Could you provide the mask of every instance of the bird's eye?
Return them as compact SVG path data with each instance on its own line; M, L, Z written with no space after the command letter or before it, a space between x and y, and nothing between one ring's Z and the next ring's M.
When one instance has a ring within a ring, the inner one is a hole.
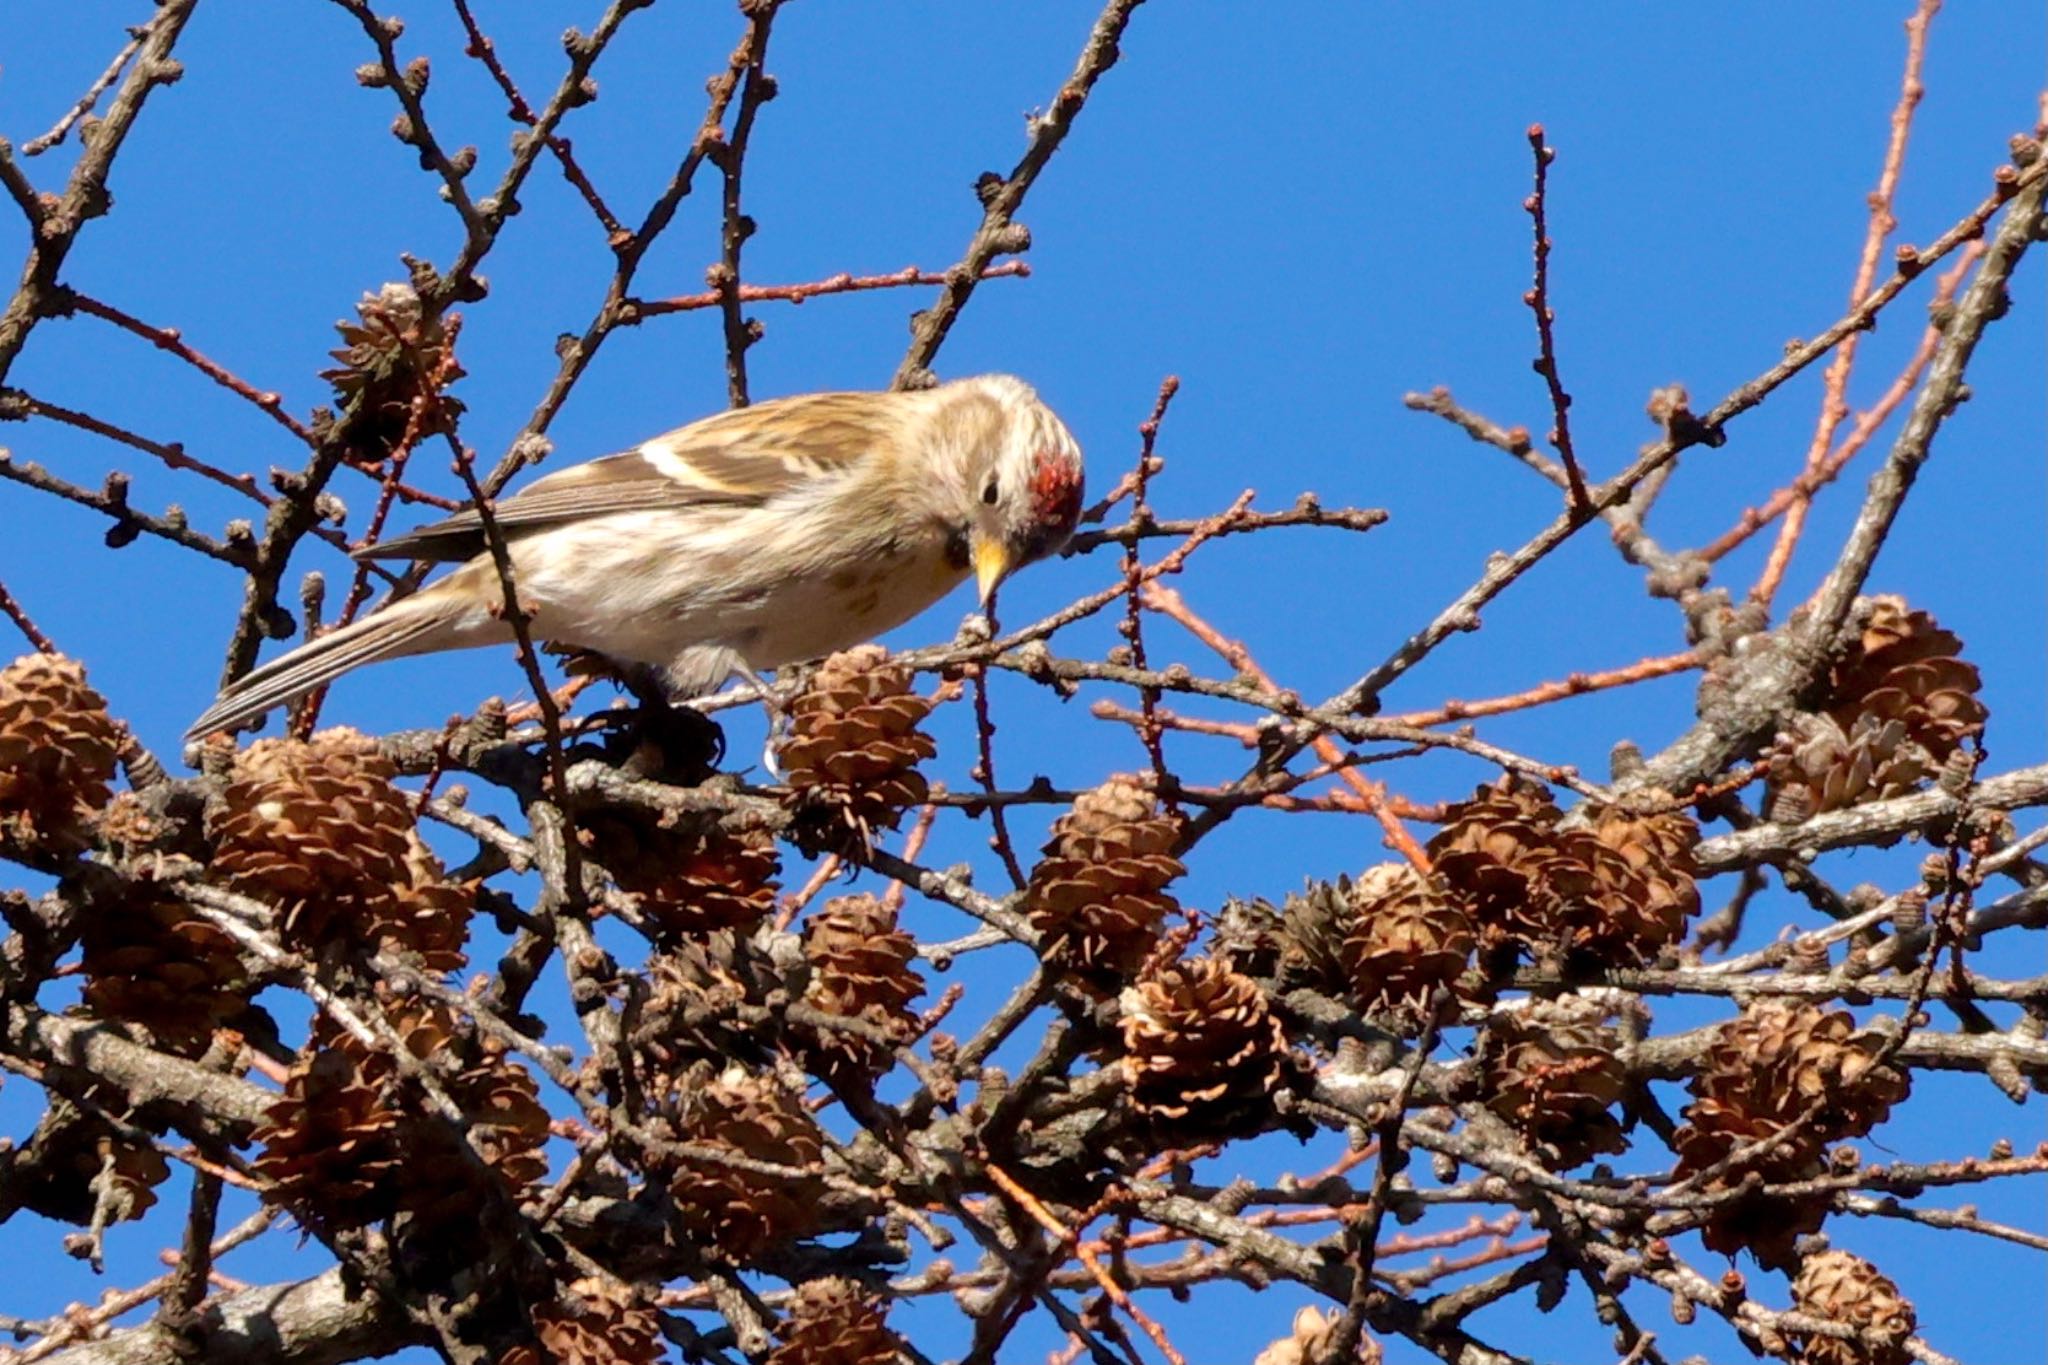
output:
M981 499L984 504L993 506L998 501L999 493L998 482L992 478L984 487L981 494Z

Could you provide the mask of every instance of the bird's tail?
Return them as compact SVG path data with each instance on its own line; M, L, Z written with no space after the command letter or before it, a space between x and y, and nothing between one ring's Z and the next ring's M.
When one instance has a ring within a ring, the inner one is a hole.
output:
M429 591L396 603L368 617L314 639L229 684L213 704L185 732L188 742L220 730L235 728L362 665L396 657L485 642L469 638L458 613L451 612L439 594Z

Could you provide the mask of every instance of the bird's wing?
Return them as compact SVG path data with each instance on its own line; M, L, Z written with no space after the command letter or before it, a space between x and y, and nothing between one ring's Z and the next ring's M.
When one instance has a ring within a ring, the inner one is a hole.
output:
M882 446L900 415L894 410L905 395L850 393L805 395L722 413L645 442L639 448L578 465L548 476L494 506L494 519L508 539L574 521L616 513L718 506L757 506L773 497L840 474ZM359 559L467 560L486 550L482 519L472 510L354 551Z

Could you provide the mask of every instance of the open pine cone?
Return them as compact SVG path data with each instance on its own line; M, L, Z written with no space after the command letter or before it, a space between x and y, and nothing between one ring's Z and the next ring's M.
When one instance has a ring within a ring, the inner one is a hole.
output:
M1295 1080L1300 1070L1283 1029L1256 984L1212 957L1163 966L1122 993L1123 1068L1131 1107L1182 1146L1192 1139L1225 1137L1256 1132L1271 1115L1274 1095Z
M1476 942L1466 914L1407 863L1386 863L1370 869L1348 887L1350 918L1339 949L1351 999L1366 1013L1421 1011L1437 987L1451 985L1465 969Z
M825 1014L870 1025L906 1042L911 1036L915 1018L907 1005L924 990L924 979L910 967L915 955L915 937L897 927L897 914L874 895L836 897L804 923L803 949L812 969L804 1001ZM807 1046L808 1062L822 1074L836 1078L871 1080L894 1064L893 1048L852 1032L818 1028Z
M1540 956L1562 952L1599 964L1636 965L1648 962L1681 938L1687 919L1699 909L1693 849L1698 841L1697 825L1684 813L1661 808L1647 814L1611 806L1574 814L1572 825L1542 789L1510 776L1449 808L1445 826L1428 844L1434 870L1472 920L1481 948L1497 966L1510 949Z
M1916 1357L1905 1345L1917 1327L1916 1312L1894 1283L1869 1262L1847 1252L1829 1250L1806 1257L1792 1286L1794 1307L1803 1315L1853 1327L1860 1333L1875 1333L1880 1340L1875 1344L1865 1337L1855 1340L1815 1333L1795 1334L1799 1365L1906 1365Z
M1179 906L1165 886L1185 870L1170 852L1178 836L1178 822L1159 814L1151 792L1131 778L1117 777L1080 796L1054 824L1040 862L1031 871L1024 902L1027 916L1041 935L1040 955L1085 987L1108 996L1130 980L1157 944L1163 920Z
M867 1293L852 1280L834 1277L807 1281L795 1289L786 1318L774 1328L781 1342L768 1356L766 1365L894 1365L901 1358L902 1342L885 1324L887 1305L882 1299Z
M279 911L279 933L290 946L311 952L380 946L417 953L435 970L459 966L472 894L448 882L413 828L411 801L392 782L396 768L369 737L338 727L305 740L263 739L237 755L218 807L208 812L208 831L215 843L213 867L231 889L270 903Z
M454 336L442 315L426 316L416 291L407 283L386 283L376 295L365 294L357 305L358 322L336 322L344 346L329 353L339 364L320 373L352 416L353 445L358 459L372 463L389 455L414 420L414 399L429 393L436 396L414 434L416 439L437 436L464 411L461 402L440 392L464 374L450 353Z
M97 1017L141 1027L159 1049L190 1059L204 1053L217 1027L230 1026L245 1013L253 985L234 939L179 901L156 893L147 882L122 882L111 895L96 895L80 923L85 1007Z
M1906 1075L1874 1060L1883 1043L1875 1033L1859 1032L1847 1011L1823 1011L1806 1003L1769 1000L1748 1005L1740 1016L1723 1025L1708 1051L1706 1067L1689 1084L1695 1099L1682 1113L1688 1121L1674 1136L1681 1178L1712 1168L1749 1144L1775 1140L1770 1150L1739 1162L1707 1183L1712 1190L1738 1186L1752 1169L1772 1184L1802 1179L1816 1173L1828 1143L1869 1133L1908 1092ZM1797 1236L1817 1230L1827 1212L1827 1200L1767 1200L1760 1198L1739 1200L1719 1212L1702 1230L1707 1246L1726 1254L1749 1248L1767 1266L1789 1265Z
M774 909L780 863L773 838L760 830L734 834L715 828L690 830L640 810L613 808L592 812L579 820L578 839L670 941L723 929L750 930Z
M1907 793L1938 773L1963 744L1982 733L1988 712L1977 695L1982 684L1977 668L1960 659L1961 641L1923 612L1909 610L1901 597L1885 596L1873 599L1861 634L1846 656L1835 663L1827 683L1824 705L1814 714L1796 717L1774 743L1767 804L1773 818L1791 824L1817 813Z
M109 715L105 699L88 685L82 665L61 656L30 654L0 669L0 854L42 864L80 852L92 843L92 817L108 803L123 734Z
M516 1348L501 1358L501 1365L653 1365L666 1355L666 1343L660 1331L658 1314L617 1283L592 1277L572 1281L553 1302L536 1307L531 1315L535 1335L547 1355L542 1356L529 1347Z
M1519 1132L1527 1149L1552 1170L1575 1168L1596 1154L1622 1152L1628 1145L1610 1108L1622 1098L1626 1077L1613 1031L1603 1026L1596 1010L1569 1007L1563 1002L1542 1002L1525 1009L1495 1013L1487 1022L1480 1041L1480 1067L1485 1105Z
M670 1177L670 1193L684 1234L736 1262L815 1230L823 1181L812 1175L773 1175L713 1161L681 1158ZM758 1162L816 1170L823 1150L819 1130L799 1101L772 1078L732 1066L713 1080L709 1066L699 1066L679 1082L671 1101L679 1138Z
M917 728L931 710L931 703L912 692L913 675L907 667L890 662L886 648L870 643L832 655L817 668L805 689L789 704L792 732L777 754L790 788L799 798L834 809L863 840L876 828L895 828L905 809L925 801L930 789L916 766L937 753L932 740Z

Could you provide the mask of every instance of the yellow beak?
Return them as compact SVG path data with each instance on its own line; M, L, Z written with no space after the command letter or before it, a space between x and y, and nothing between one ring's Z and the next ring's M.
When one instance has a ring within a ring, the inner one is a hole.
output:
M1009 551L1001 540L978 538L972 551L980 601L985 605L997 586L1011 568Z

